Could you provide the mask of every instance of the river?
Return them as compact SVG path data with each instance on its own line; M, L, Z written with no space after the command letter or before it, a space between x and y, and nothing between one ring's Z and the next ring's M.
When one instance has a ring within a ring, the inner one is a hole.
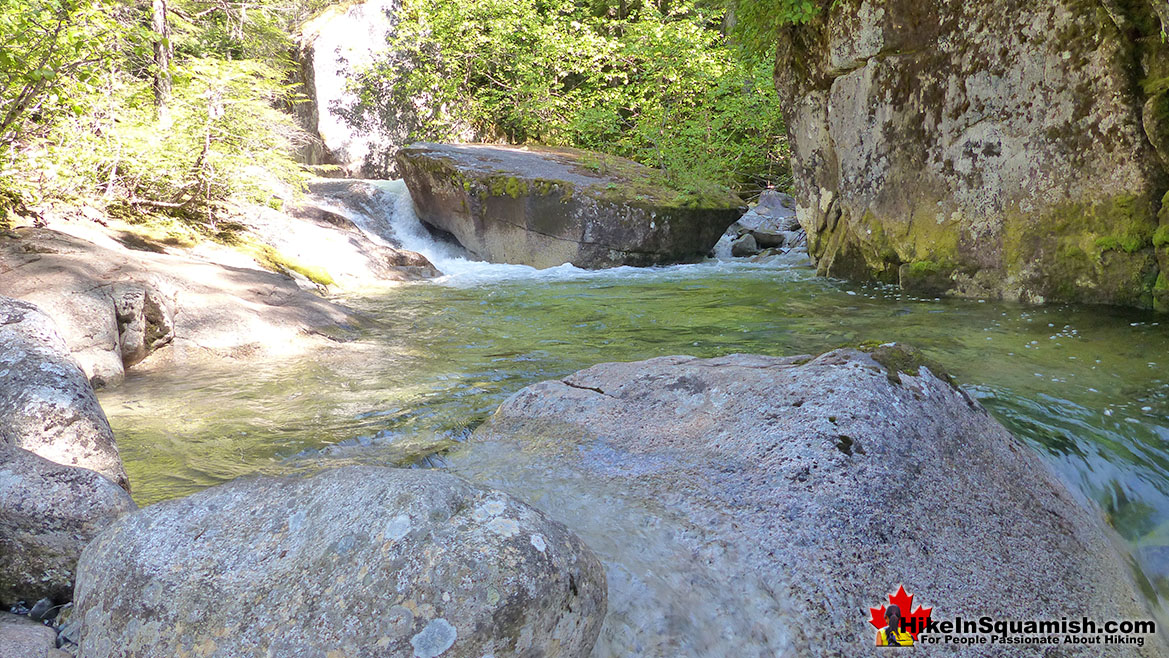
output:
M1099 506L1122 540L1142 590L1156 603L1169 595L1169 318L1130 310L1062 305L1034 307L981 300L918 298L889 287L823 279L799 256L762 263L719 261L661 268L585 271L566 266L547 270L472 262L422 232L399 182L382 184L395 202L384 208L397 240L424 253L447 275L437 280L403 285L383 294L342 299L372 317L360 344L281 363L130 375L123 386L101 394L140 505L186 494L245 474L298 472L346 462L447 468L504 488L538 506L555 507L549 501L590 497L587 485L521 474L505 475L507 459L495 457L491 474L467 443L473 429L509 395L533 382L562 376L598 362L636 360L676 353L706 357L738 352L784 355L816 352L863 341L904 341L920 348L943 365L1023 442L1035 449L1072 489ZM635 549L609 545L598 530L574 526L607 562L612 590L616 564L641 560ZM571 511L548 511L574 525Z

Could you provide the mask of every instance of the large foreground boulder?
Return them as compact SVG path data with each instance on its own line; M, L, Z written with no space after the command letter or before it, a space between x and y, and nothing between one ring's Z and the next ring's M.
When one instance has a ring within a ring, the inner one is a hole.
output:
M501 493L477 488L451 475L429 471L350 466L306 478L248 478L149 507L119 522L87 547L80 564L74 614L81 618L80 653L87 658L188 655L232 657L402 656L460 658L519 656L584 657L591 650L605 612L605 576L598 561L576 536L541 513Z
M1020 444L988 413L912 350L887 345L870 353L845 348L812 359L737 355L714 359L675 356L634 363L601 364L562 379L532 385L507 400L452 462L454 470L537 501L551 516L562 519L597 550L610 573L610 612L600 640L605 655L678 656L866 656L876 637L869 615L903 584L916 605L932 607L934 618L1055 619L1089 617L1127 619L1149 618L1098 516L1081 505L1026 446ZM1093 655L1162 655L1158 637L1146 636L1143 648L1093 645ZM963 652L952 645L929 647L929 652ZM995 655L1032 655L1029 648Z
M109 479L91 470L59 465L20 448L0 444L0 606L9 606L21 601L31 604L45 597L59 603L71 600L76 565L83 548L99 533L121 516L136 509L129 494Z
M788 127L800 222L807 231L809 252L822 274L897 282L909 289L1031 301L1061 300L1169 307L1169 210L1160 210L1169 182L1169 44L1161 37L1169 23L1165 0L1051 0L1042 2L942 0L851 0L829 3L810 24L790 28L780 41L775 75Z
M705 195L683 194L667 189L654 170L621 158L566 148L513 147L478 144L459 145L419 143L400 150L397 156L400 172L408 185L421 221L450 234L476 257L493 262L524 264L542 268L570 263L579 267L596 268L624 265L644 266L696 261L706 257L725 230L741 215L741 200L728 192L713 191Z
M129 486L112 431L86 376L73 357L53 322L33 304L0 296L0 444L21 447L59 464L84 467L105 475L124 487Z

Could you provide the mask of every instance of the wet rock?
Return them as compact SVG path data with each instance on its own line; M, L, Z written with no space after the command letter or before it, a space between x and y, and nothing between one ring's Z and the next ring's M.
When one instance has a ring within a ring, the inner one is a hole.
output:
M801 246L805 243L804 233L795 217L794 200L791 196L768 189L761 193L758 203L727 229L726 235L732 242L732 257L747 257L757 255L766 250L775 250L779 253ZM748 242L743 239L748 236L752 238L754 242ZM733 248L739 244L737 251Z
M87 547L80 563L73 618L81 618L80 653L88 658L188 655L236 657L253 656L400 655L480 658L485 655L588 656L605 612L605 577L598 561L578 538L537 511L501 493L482 489L442 472L350 466L306 478L245 478L181 499L152 505L118 523Z
M754 255L759 252L759 246L752 234L748 233L741 236L731 244L731 254L735 257L745 257Z
M91 470L59 465L17 447L0 444L0 590L0 604L10 605L19 601L36 602L30 613L33 617L46 618L52 614L53 604L68 601L72 595L75 567L82 550L89 541L118 518L136 508L128 493L107 478Z
M57 607L51 599L47 598L42 598L35 603L28 613L28 617L34 621L41 622L52 617L56 614Z
M558 497L549 485L539 484L541 508L566 523L597 549L610 573L610 614L598 643L610 653L632 645L643 656L860 655L875 637L866 611L883 603L902 584L938 618L1019 618L1071 618L1088 609L1111 618L1150 619L1097 513L1083 507L1039 459L921 354L897 345L861 350L841 349L814 358L735 355L713 359L673 356L632 363L601 364L562 379L529 386L508 399L468 442L465 456L451 455L455 471L523 497L533 495L516 482L588 483L592 504L577 507L576 496ZM1097 647L1110 655L1162 655L1160 639L1147 635L1145 647ZM614 541L608 537L630 517L647 519ZM935 646L930 652L961 653L957 647Z
M128 482L110 426L84 373L72 356L52 321L33 304L0 296L0 443L19 447L61 464L86 468L102 473L127 489Z
M570 263L579 267L596 268L624 265L640 266L699 261L705 257L729 225L740 215L740 200L728 192L712 191L702 195L688 195L668 190L655 170L621 158L567 148L512 147L477 144L458 145L418 143L402 149L396 158L422 221L453 236L476 257L493 262L524 264L542 268Z
M57 655L55 645L55 632L50 628L30 620L25 617L0 611L0 658L53 658Z

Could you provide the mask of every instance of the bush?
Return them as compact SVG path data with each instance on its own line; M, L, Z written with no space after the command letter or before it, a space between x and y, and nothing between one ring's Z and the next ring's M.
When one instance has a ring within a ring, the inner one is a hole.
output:
M170 126L157 123L150 82L110 70L103 86L88 93L77 89L84 112L60 118L47 136L29 143L19 161L25 192L36 198L77 199L99 197L110 203L121 201L137 209L214 222L230 202L247 201L266 203L285 185L298 186L304 175L291 157L298 142L306 137L291 117L275 108L289 92L282 83L282 72L255 60L233 61L204 57L185 63L175 71Z
M670 182L681 190L713 183L741 187L782 176L787 169L783 123L773 88L771 65L731 46L721 29L727 10L685 0L664 11L654 4L608 4L549 0L404 0L388 54L368 69L354 72L355 106L342 109L356 128L379 122L418 126L411 138L454 142L470 133L490 141L576 146L625 156L665 171Z

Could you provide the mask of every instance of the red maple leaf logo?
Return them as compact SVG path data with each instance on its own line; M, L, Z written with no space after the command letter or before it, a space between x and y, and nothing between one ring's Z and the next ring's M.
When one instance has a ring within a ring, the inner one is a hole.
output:
M925 629L926 624L931 618L932 608L919 607L911 613L909 612L912 608L913 595L906 592L902 584L896 593L888 596L889 602L897 606L902 612L901 630L908 631L916 643L920 631ZM885 612L887 607L883 604L876 608L870 608L871 617L869 621L875 628L880 629L886 627Z

